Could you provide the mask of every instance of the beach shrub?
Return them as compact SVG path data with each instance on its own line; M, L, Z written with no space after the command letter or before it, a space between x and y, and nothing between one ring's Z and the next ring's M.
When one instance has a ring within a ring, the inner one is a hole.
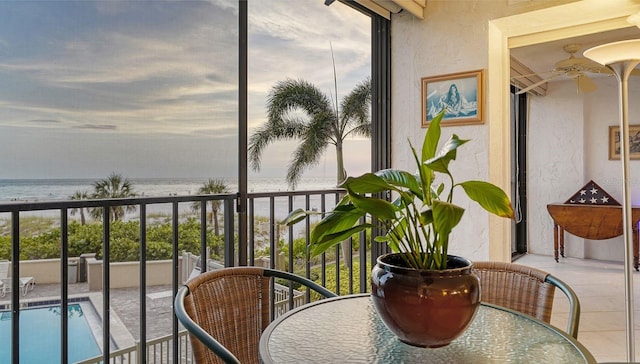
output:
M0 259L4 260L8 260L10 256L11 252L11 238L8 236L0 236Z
M44 259L52 257L60 257L60 228L56 228L49 232L30 237L20 238L20 260L27 260Z
M110 240L110 260L116 262L135 261L139 260L139 241L134 241L130 239L126 238L119 237Z
M293 241L293 254L294 262L300 260L306 261L306 252L307 248L306 245L306 241L304 238L300 238ZM289 245L281 240L279 243L280 247L280 251L284 252L284 256L288 259L289 255Z
M140 226L138 221L115 221L110 224L110 258L112 262L125 261L138 261L140 254ZM103 228L101 223L92 223L83 225L72 220L68 226L69 257L75 257L89 253L95 253L97 259L102 259L103 251ZM21 234L20 243L20 258L24 260L59 258L61 254L61 231L59 227L50 227L47 231L35 235L25 236ZM172 224L168 222L147 225L147 260L160 260L171 259L173 251L172 247L173 241ZM197 254L200 252L200 224L198 219L189 219L179 224L178 231L178 252L187 251ZM207 246L211 248L212 258L219 258L224 246L223 236L216 236L211 230L207 230L206 235ZM0 259L11 260L11 237L3 234L0 238Z
M86 253L94 253L102 255L102 235L103 237L102 224L97 223L82 225L74 221L68 225L69 237L69 256L73 256L76 257Z
M341 263L339 272L340 278L340 292L336 291L336 274L335 263L327 264L326 268L325 283L326 281L325 287L333 292L337 292L340 295L344 295L359 292L360 282L360 267L359 262L354 259L352 263L353 285L353 292L350 292L350 278L349 268L342 264ZM313 267L310 272L310 276L312 280L319 284L322 284L321 275L321 267ZM313 291L312 290L311 295L312 300L317 300L321 298L319 294Z
M147 260L160 260L169 259L172 254L172 244L165 241L148 241L147 244L147 251L146 249Z
M24 237L20 237L20 260L42 259L60 256L60 230L57 228L49 232L34 236ZM11 236L0 236L0 260L11 260Z

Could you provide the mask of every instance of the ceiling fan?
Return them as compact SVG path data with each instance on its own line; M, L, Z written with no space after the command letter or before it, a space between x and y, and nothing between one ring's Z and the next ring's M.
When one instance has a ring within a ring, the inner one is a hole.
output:
M580 57L575 57L575 53L581 49L581 44L566 44L563 48L569 54L569 58L556 62L552 71L546 72L539 74L551 74L542 80L530 85L523 89L519 90L516 94L522 94L536 87L560 76L565 76L575 81L578 89L578 93L586 93L595 91L597 87L595 83L587 75L587 73L601 73L612 74L609 69L589 59ZM524 77L532 75L519 76L514 78Z

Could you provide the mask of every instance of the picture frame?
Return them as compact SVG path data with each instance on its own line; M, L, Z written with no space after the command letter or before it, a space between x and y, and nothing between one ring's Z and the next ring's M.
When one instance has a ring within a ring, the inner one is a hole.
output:
M609 126L609 160L620 160L620 126ZM640 159L640 125L629 125L629 137L630 141L629 148L630 152L629 159L636 160Z
M421 78L421 99L422 117L421 126L424 128L428 127L432 118L445 108L448 110L443 117L441 124L443 126L478 124L484 123L484 69Z

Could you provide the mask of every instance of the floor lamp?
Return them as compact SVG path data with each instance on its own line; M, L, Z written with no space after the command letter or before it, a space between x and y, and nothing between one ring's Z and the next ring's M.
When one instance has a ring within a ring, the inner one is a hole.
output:
M615 42L598 46L585 51L584 56L609 68L615 75L619 83L620 106L620 153L622 165L623 189L623 235L625 244L624 257L625 299L627 361L635 361L633 285L633 278L631 264L631 259L633 255L632 209L630 197L629 154L628 89L628 79L635 66L640 63L640 39Z

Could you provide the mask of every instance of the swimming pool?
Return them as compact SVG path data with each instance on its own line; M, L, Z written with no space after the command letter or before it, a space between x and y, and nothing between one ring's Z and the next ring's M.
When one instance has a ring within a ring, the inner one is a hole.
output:
M61 339L60 305L25 309L20 311L20 363L59 363ZM75 303L68 306L68 341L69 345L68 356L70 363L100 355L101 351L79 303ZM0 313L0 341L0 363L9 363L11 359L11 320L12 314L9 310Z

